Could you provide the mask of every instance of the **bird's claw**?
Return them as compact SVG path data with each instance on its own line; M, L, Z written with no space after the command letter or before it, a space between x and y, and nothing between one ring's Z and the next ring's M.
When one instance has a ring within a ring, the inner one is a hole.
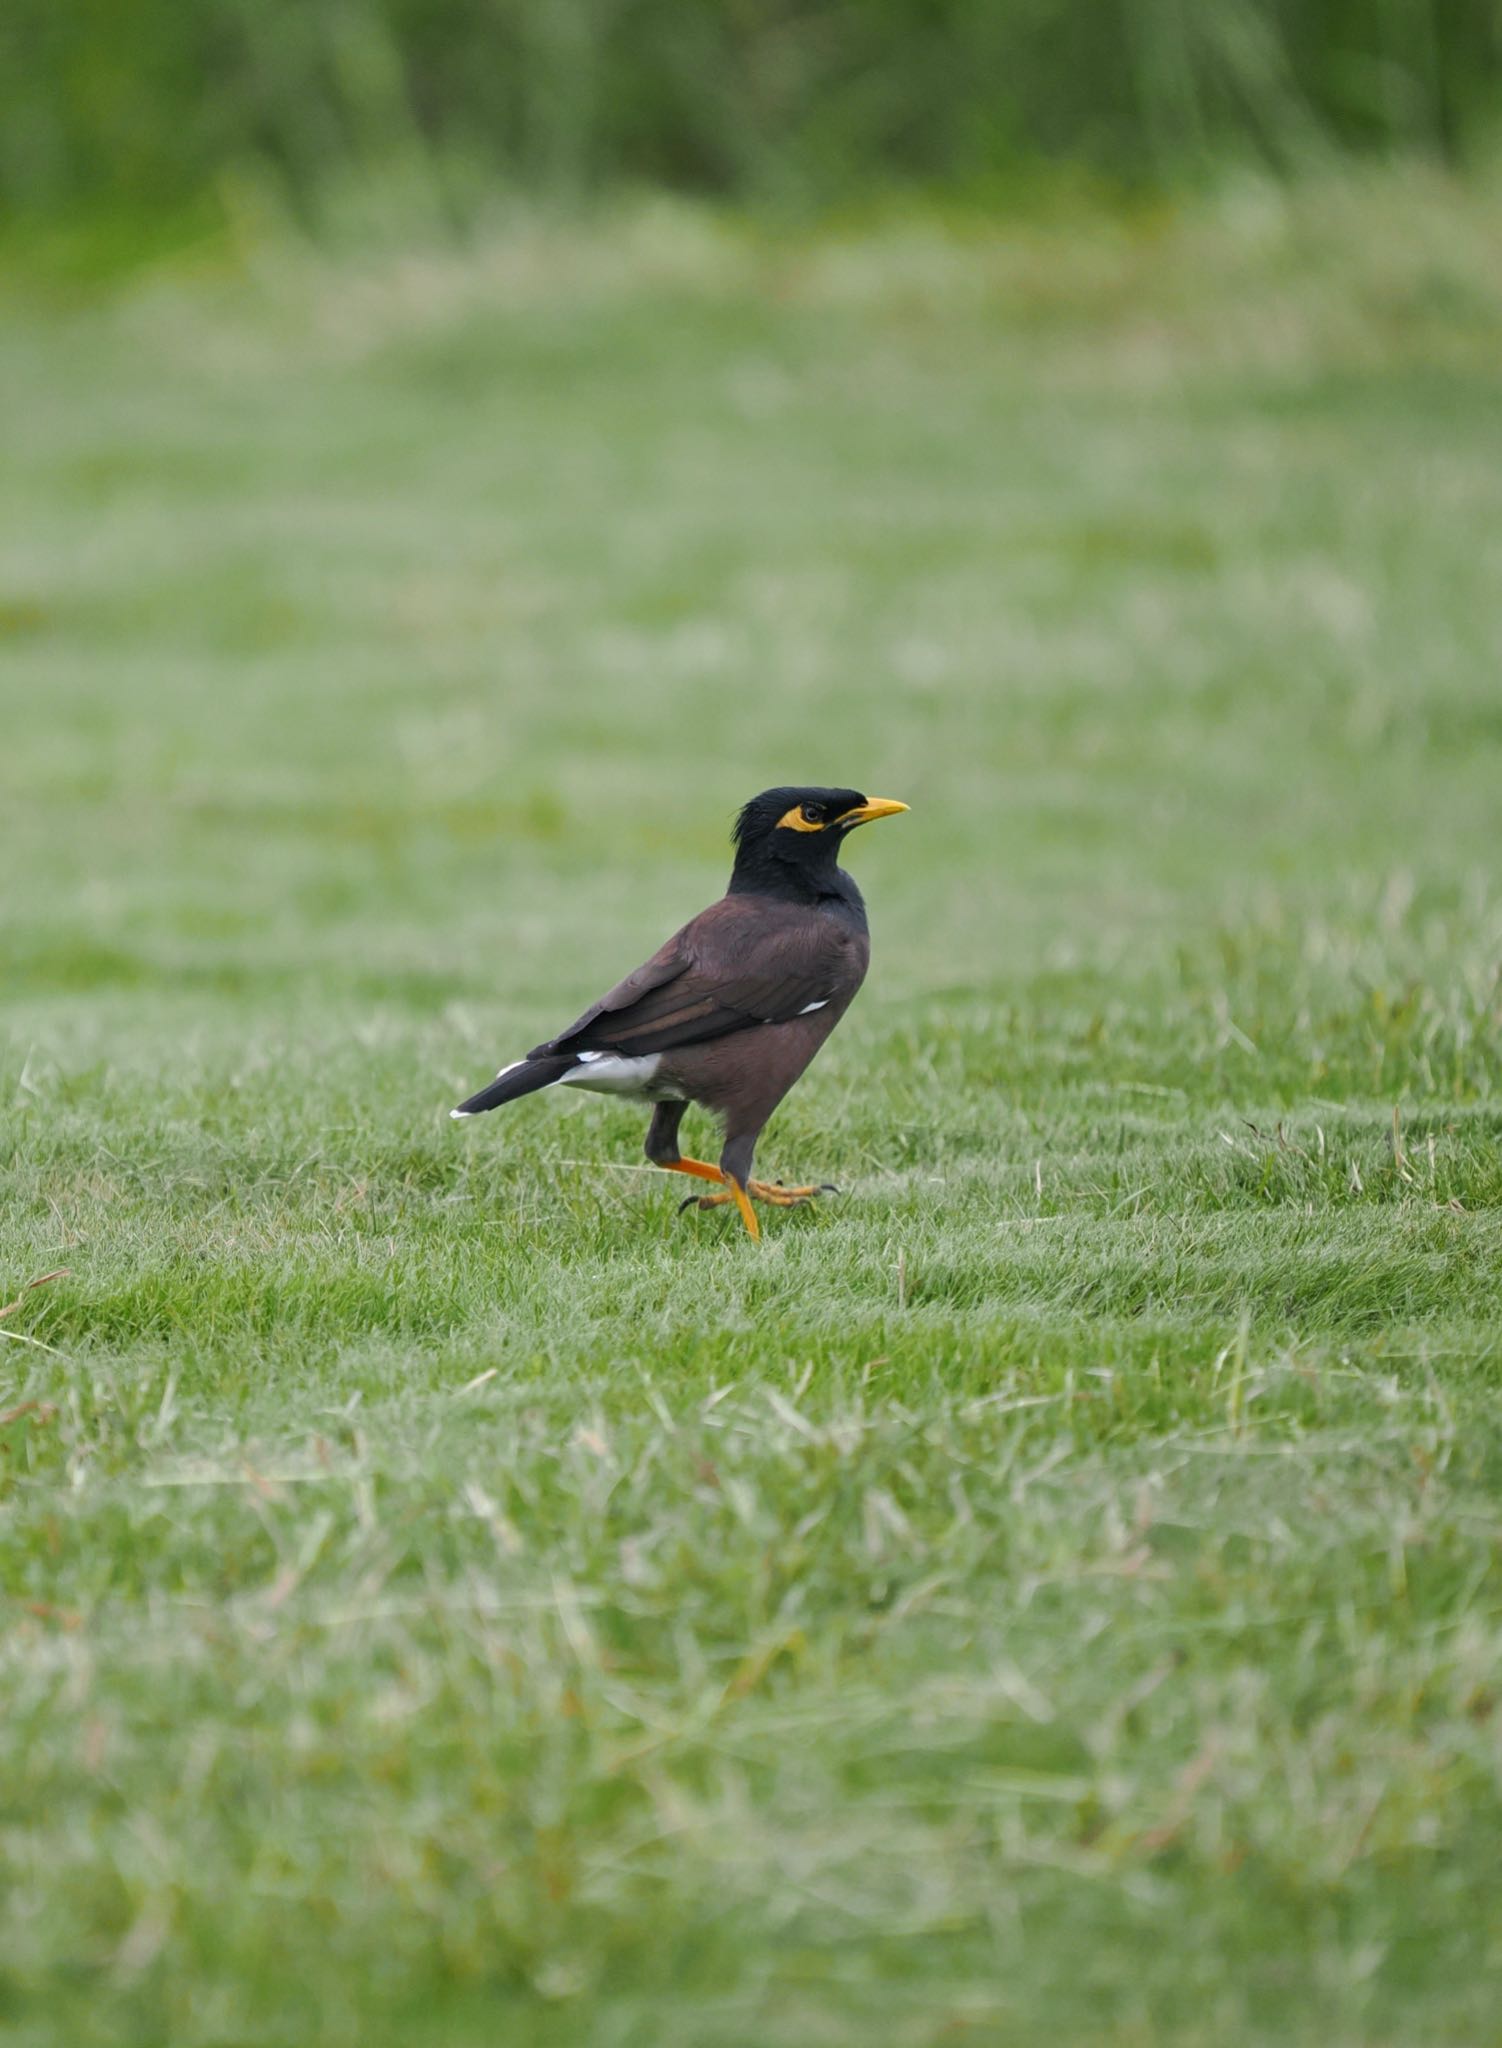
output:
M823 1193L841 1194L836 1184L826 1183L788 1189L785 1182L780 1179L774 1182L753 1181L748 1184L748 1191L753 1200L765 1201L784 1208L801 1207ZM677 1204L677 1213L681 1215L690 1209L708 1211L724 1206L734 1198L729 1192L709 1195L689 1195Z

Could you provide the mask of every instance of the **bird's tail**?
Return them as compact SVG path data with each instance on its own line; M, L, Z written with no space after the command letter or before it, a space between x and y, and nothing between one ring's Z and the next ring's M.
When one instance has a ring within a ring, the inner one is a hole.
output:
M468 1117L491 1110L559 1081L578 1064L576 1057L570 1054L524 1059L502 1070L492 1082L452 1111L451 1117Z

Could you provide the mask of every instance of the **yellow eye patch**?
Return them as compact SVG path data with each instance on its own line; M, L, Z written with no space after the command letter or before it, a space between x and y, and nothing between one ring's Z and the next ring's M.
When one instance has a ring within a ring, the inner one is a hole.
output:
M803 816L802 807L796 806L785 813L778 823L777 829L789 829L806 833L822 831L825 827L823 821L810 821Z

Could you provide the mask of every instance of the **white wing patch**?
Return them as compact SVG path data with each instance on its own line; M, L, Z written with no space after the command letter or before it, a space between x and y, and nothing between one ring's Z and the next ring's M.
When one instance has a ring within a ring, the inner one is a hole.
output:
M655 1077L661 1062L661 1054L632 1057L598 1051L587 1051L578 1055L581 1065L562 1076L563 1084L644 1101L680 1099L680 1091L669 1085L655 1085Z
M811 1002L803 1007L797 1014L801 1016L816 1012L827 1006L828 998Z

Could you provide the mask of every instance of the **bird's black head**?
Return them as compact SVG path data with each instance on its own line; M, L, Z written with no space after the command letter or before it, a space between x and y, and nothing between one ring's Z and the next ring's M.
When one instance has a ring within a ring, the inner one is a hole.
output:
M854 789L815 787L779 787L761 793L742 808L733 832L737 850L730 890L806 896L824 893L831 887L841 847L849 832L864 823L903 812L909 807L895 800L871 798Z

